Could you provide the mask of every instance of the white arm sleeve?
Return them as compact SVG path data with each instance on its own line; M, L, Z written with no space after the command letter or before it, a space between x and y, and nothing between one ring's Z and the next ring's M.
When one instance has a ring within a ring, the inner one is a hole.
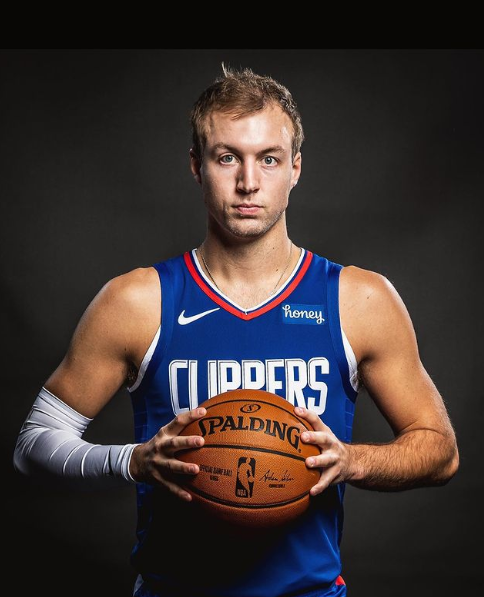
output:
M128 482L135 483L129 472L129 463L134 447L138 444L114 445L98 445L86 442L81 438L91 420L74 410L46 389L42 388L34 403L32 408L19 433L14 454L14 468L27 475L32 475L50 473L57 477L66 477L69 481L85 488L124 485Z

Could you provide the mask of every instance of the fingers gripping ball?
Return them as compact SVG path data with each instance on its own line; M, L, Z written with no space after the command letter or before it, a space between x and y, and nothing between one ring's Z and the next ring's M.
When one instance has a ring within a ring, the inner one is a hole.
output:
M185 486L195 501L212 514L229 522L255 527L262 527L285 523L302 514L309 505L309 489L318 482L320 471L306 468L305 458L321 453L316 446L302 443L300 436L303 431L312 429L308 423L294 414L292 405L277 395L260 390L234 390L216 396L199 405L207 408L207 415L184 428L182 435L202 435L205 441L203 448L186 450L178 453L177 457L181 460L198 464L201 472L187 480Z

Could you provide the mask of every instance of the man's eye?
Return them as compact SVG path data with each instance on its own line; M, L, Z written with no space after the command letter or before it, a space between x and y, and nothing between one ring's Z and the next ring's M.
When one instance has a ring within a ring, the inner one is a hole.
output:
M225 164L229 164L234 163L235 159L235 156L228 154L230 155L225 155L220 158L220 161Z
M271 166L273 166L277 164L277 162L275 158L270 156L265 156L263 159L263 161L264 165Z

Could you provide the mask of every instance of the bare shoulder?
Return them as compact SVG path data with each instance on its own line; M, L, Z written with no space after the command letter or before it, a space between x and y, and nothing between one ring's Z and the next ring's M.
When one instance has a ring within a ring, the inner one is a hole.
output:
M364 307L372 304L377 301L397 300L401 300L394 286L386 277L379 273L351 265L343 268L340 277L340 299L344 305L348 305Z
M151 310L152 306L160 299L160 286L158 274L153 267L140 267L110 279L101 289L96 297L97 300L103 303L103 306L114 310L119 309L130 311L132 310L140 312L147 310Z
M110 279L100 290L94 298L81 319L76 335L81 338L92 334L98 343L103 338L108 343L122 347L128 358L135 363L139 363L150 343L160 324L161 314L161 292L159 278L155 269L151 267L144 268L140 267Z
M414 334L413 326L407 309L402 299L394 286L387 277L379 273L354 266L343 267L340 277L340 313L343 328L357 355L358 361L370 354L383 338L387 344L391 336L400 340L412 341Z

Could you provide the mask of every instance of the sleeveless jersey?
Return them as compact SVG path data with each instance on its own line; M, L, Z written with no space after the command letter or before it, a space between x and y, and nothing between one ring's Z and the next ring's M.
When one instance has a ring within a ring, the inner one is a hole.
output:
M220 292L205 275L198 262L195 250L154 265L159 274L162 294L162 315L160 328L144 358L135 384L130 389L134 413L136 442L146 442L177 414L193 408L216 394L239 388L261 389L280 395L292 404L306 407L316 412L341 441L350 442L356 394L356 361L340 325L338 295L341 266L303 249L298 264L282 288L265 302L251 309L242 309ZM332 486L311 500L308 510L293 522L263 531L230 529L198 511L193 504L182 501L163 488L137 483L138 524L136 544L131 555L132 563L150 589L136 594L169 597L314 597L347 595L341 575L340 544L342 530L344 484Z

